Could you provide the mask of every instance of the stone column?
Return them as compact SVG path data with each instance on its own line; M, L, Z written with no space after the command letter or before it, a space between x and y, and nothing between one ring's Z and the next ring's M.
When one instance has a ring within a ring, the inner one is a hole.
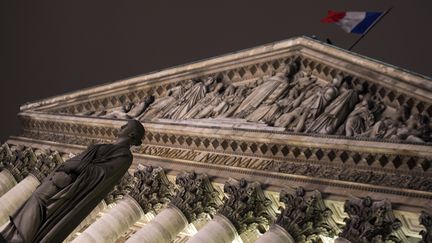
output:
M394 216L391 203L387 199L379 201L374 201L369 197L361 199L361 198L352 197L345 202L344 209L348 216L345 220L346 224L341 232L335 242L343 243L350 242L391 242L395 239L401 242L409 242L405 236L401 231L401 221Z
M74 230L64 241L65 242L70 242L74 239L76 235L75 234L80 231L85 227L88 225L92 224L96 219L98 217L99 213L104 211L107 207L107 205L103 199L90 213Z
M90 225L87 229L71 242L78 243L94 243L105 242L107 243L114 242L122 235L137 221L144 215L144 213L140 206L134 199L127 195L122 199L112 208L99 219L94 223Z
M261 243L276 242L274 243L291 242L302 242L308 239L317 239L321 235L332 237L337 234L338 230L337 226L331 217L332 213L325 205L320 192L316 190L312 192L310 196L306 199L306 191L300 187L292 194L286 192L283 189L280 194L280 200L285 206L281 211L276 220L269 230L259 238L256 242Z
M238 234L236 229L229 219L224 216L220 214L216 214L213 219L207 224L196 234L187 242L190 243L231 243L234 239L238 237ZM269 243L271 242L266 242Z
M275 216L275 212L271 207L271 201L266 198L261 188L260 184L255 182L249 183L242 179L239 181L233 179L229 179L224 186L224 192L228 194L228 198L225 198L224 203L214 218L187 242L192 243L204 242L219 243L232 242L237 236L254 227L261 231L272 222Z
M0 173L0 197L3 195L17 184L17 183L12 174L7 169L3 169Z
M179 190L171 201L170 205L159 213L155 218L137 232L127 241L128 243L151 242L170 242L190 223L196 220L198 215L205 213L211 214L216 211L219 204L218 192L213 188L206 174L202 174L198 175L193 172L187 173L179 174L176 179Z
M78 243L105 242L114 242L125 233L136 222L147 213L154 210L155 207L167 201L167 197L170 193L171 188L168 180L162 168L157 168L153 169L153 167L138 166L138 169L135 171L134 176L137 182L132 188L132 191L122 199L117 202L117 204L76 238L72 242ZM111 193L113 198L116 193ZM124 179L128 180L125 176Z
M125 242L130 243L139 243L162 242L171 242L179 232L183 230L188 224L187 220L183 213L176 207L171 204L169 206L156 215L156 217L147 224L133 235Z
M270 229L257 240L254 242L257 243L295 243L295 241L291 235L282 227L276 224L275 224L270 227Z
M0 225L2 225L9 220L9 216L13 214L31 195L40 183L38 179L30 173L25 179L20 182L0 198Z

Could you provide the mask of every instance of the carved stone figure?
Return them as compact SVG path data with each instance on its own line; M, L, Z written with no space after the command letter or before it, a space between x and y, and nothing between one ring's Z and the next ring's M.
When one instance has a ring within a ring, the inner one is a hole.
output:
M377 116L381 113L384 108L384 105L378 102L375 102L368 97L370 96L364 96L361 103L357 104L353 111L349 114L346 120L345 125L345 136L363 136L363 134L370 130L375 123Z
M299 95L298 99L296 102L299 106L290 112L283 115L276 120L275 125L276 126L286 127L288 130L292 130L296 132L302 132L308 124L315 120L324 110L329 103L339 95L339 87L342 81L341 77L333 79L332 83L320 88L316 86L307 91L303 91L303 94Z
M217 83L214 89L210 92L206 94L204 98L201 99L198 103L194 105L190 111L182 117L183 119L198 118L206 118L212 116L214 112L214 110L222 101L222 94L220 93L224 86L223 83Z
M46 178L33 193L29 199L11 216L10 222L0 234L7 242L62 242L68 235L112 189L121 179L131 164L132 160L132 155L129 149L131 145L140 145L145 130L140 123L135 120L130 120L127 124L121 127L115 144L100 144L91 146L82 153L65 162Z
M250 120L257 120L256 117L261 115L262 111L257 111L258 114L250 115L266 100L268 100L266 106L273 104L288 87L288 76L292 76L292 72L297 72L297 66L293 63L290 65L288 65L281 71L270 77L263 80L263 82L254 89L251 94L247 96L238 108L234 115L235 117L242 118L249 117L247 116L251 115Z
M175 104L168 112L164 114L162 118L173 119L181 119L203 98L204 98L210 86L214 83L214 77L208 77L204 82L200 81L196 83L188 90L185 93Z
M275 223L283 227L295 240L295 242L304 243L302 242L316 243L321 242L319 235L324 235L332 238L337 232L337 226L331 217L332 211L326 207L319 191L314 191L309 198L305 198L306 194L305 190L301 187L296 189L295 194L291 194L283 190L280 193L280 201L284 203L285 207L281 209L281 213L277 217Z
M306 130L306 132L311 132L325 134L334 134L338 128L345 120L348 115L352 110L356 104L358 100L358 95L355 90L349 89L342 93L327 106L322 114L317 117Z
M224 203L218 212L228 218L235 226L239 234L243 233L251 227L256 227L261 233L265 232L265 228L267 228L269 224L275 217L275 213L271 206L271 201L265 197L259 183L254 182L250 183L243 179L239 181L230 178L224 185L224 192L229 196L225 199Z
M346 201L344 207L344 211L348 214L348 218L345 219L346 224L339 236L353 243L374 242L403 242L394 233L402 226L400 221L394 217L390 202L386 200L374 202L370 197L363 198L365 199L355 198Z
M147 110L143 112L141 116L138 119L142 121L146 119L156 118L160 118L161 117L173 107L176 102L184 93L184 89L186 88L187 84L183 85L185 86L180 85L172 88L168 90L166 96L163 96L157 99L149 106Z

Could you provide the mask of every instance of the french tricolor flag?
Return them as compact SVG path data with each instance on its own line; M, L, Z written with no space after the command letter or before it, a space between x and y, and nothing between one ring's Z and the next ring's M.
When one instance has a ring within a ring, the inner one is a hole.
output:
M345 31L349 33L362 34L366 33L367 30L379 19L383 12L338 12L330 10L329 9L328 14L325 18L321 20L321 22L328 23L334 23L338 25Z

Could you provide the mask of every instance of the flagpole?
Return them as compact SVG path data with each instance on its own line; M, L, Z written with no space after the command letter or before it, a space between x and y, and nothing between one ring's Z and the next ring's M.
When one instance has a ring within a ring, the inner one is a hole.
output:
M348 50L352 50L368 33L377 23L383 19L385 15L386 15L391 11L393 7L391 7L385 11L378 19L378 20L373 23L366 31L363 35L356 40L356 42L354 42Z

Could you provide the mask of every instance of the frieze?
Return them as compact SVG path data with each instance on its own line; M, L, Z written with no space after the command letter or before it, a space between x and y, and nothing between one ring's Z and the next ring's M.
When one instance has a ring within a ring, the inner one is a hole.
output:
M432 159L429 157L398 154L407 152L400 149L387 153L370 152L367 148L364 152L360 151L345 150L339 149L337 145L332 148L301 146L294 146L286 144L268 143L263 142L241 141L229 138L203 137L182 134L182 135L151 131L146 133L144 143L189 149L209 150L222 153L232 153L253 156L265 157L324 163L329 163L337 165L346 165L355 166L360 169L368 169L373 167L373 170L410 172L415 173L427 172L431 169ZM48 136L43 133L52 133L54 137L72 140L71 143L76 144L86 140L83 144L87 144L93 141L112 141L117 130L113 128L88 125L79 125L75 123L61 122L57 123L50 121L33 120L29 117L24 117L24 135L29 134L28 136Z
M238 155L231 153L225 153L197 150L190 150L182 148L169 147L165 147L154 145L145 144L140 147L133 148L133 152L140 154L169 159L187 160L205 164L220 165L264 171L275 172L320 178L363 183L396 188L403 188L424 191L432 191L432 177L419 174L408 174L396 173L389 170L383 171L351 166L338 166L338 164L320 163L310 163L312 160L299 160L275 158L269 158L261 156L254 157L245 155ZM28 132L26 136L37 139L45 139L50 141L65 142L73 144L89 145L101 141L89 138L81 137L73 137L69 139L62 135L58 135L38 133L34 134ZM413 163L417 163L413 157L408 160ZM338 156L335 152L333 156Z

